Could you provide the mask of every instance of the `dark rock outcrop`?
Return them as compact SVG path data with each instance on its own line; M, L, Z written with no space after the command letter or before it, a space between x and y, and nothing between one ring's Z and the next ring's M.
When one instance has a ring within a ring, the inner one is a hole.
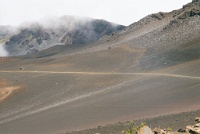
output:
M110 34L116 31L120 30L124 28L123 26L114 25L110 23L103 20L92 20L92 21L85 25L86 26L79 27L75 30L72 30L66 33L62 38L60 42L63 43L70 45L71 44L84 44L93 42L97 40L102 37L102 36L106 34Z

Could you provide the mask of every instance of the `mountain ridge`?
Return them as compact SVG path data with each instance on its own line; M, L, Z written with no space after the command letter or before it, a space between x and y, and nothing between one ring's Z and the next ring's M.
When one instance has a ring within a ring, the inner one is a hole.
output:
M11 35L8 38L4 39L5 43L5 47L10 54L10 56L19 55L23 55L27 54L32 53L46 49L55 45L74 45L81 44L79 45L91 43L97 40L101 37L106 34L110 34L113 32L118 31L124 28L124 26L105 21L106 20L97 20L89 18L82 18L70 16L64 16L57 19L59 20L50 19L49 22L47 21L43 23L24 23L23 25L18 28L18 32Z

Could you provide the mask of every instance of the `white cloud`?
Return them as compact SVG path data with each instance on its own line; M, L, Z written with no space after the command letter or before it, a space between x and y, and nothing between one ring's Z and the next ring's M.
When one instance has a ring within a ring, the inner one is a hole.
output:
M181 0L177 1L171 0L136 0L138 1L132 0L0 0L0 25L19 25L21 22L26 21L38 20L46 16L54 16L73 15L90 17L99 19L103 19L121 24L128 25L134 22L151 13L162 11L170 11L175 9L180 8L185 4L192 0Z

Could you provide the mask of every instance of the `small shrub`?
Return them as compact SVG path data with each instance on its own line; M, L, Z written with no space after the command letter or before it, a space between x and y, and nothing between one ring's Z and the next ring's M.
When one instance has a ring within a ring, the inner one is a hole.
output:
M139 125L135 123L133 122L135 121L131 121L130 124L130 126L126 129L128 130L124 130L123 129L122 134L137 134L141 128L145 126L146 124L142 122L143 123L139 123Z
M172 128L168 127L167 130L167 131L171 132L169 131L172 131Z

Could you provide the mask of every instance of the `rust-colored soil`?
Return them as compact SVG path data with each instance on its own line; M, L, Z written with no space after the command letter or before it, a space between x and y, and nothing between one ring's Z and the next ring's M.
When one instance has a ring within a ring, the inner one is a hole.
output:
M5 99L9 97L12 93L20 88L19 86L11 86L4 81L2 80L0 80L0 102L4 101Z

